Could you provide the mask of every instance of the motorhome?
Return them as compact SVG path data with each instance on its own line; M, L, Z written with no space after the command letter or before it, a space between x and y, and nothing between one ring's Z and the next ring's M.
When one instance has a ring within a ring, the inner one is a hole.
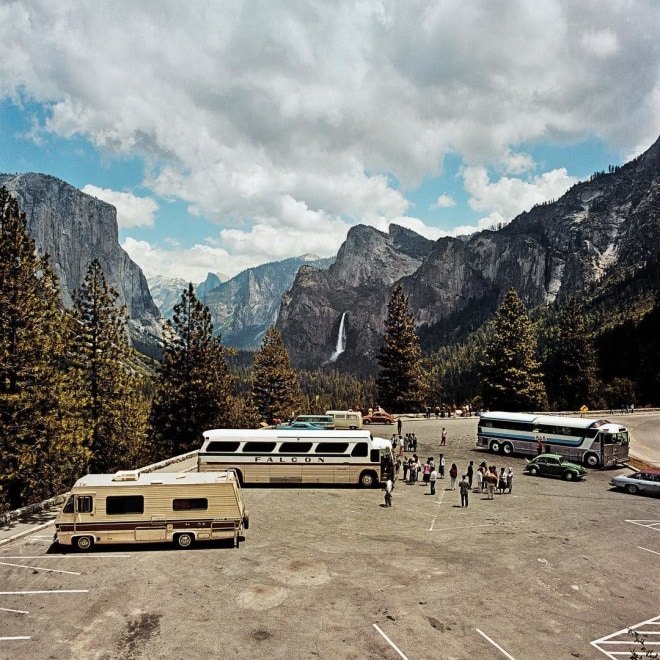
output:
M234 547L238 547L244 530L249 528L249 516L244 504L240 485L235 473L231 471L208 473L145 473L130 470L109 474L88 474L75 483L55 521L55 541L63 545L71 545L81 550L88 550L96 544L173 542L177 547L187 548L197 541L227 539L232 539Z
M332 416L334 420L334 427L337 429L363 429L362 414L358 411L348 410L344 411L340 410L328 410L325 414Z

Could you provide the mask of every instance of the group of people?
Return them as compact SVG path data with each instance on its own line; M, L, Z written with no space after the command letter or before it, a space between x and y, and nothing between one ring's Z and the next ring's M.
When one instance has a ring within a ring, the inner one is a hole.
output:
M477 492L488 494L488 499L494 499L495 490L501 494L507 493L512 493L513 481L513 468L509 466L508 470L501 466L499 474L496 466L488 466L484 459L477 470Z
M393 453L398 454L400 456L406 451L413 452L417 452L417 445L418 441L415 433L406 433L404 437L400 434L393 434L391 440Z

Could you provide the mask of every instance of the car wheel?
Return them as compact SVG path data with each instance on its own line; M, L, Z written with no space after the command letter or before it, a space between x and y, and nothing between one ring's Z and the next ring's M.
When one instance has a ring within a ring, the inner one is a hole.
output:
M536 466L532 466L528 468L528 471L530 475L535 476L538 474L538 469Z
M362 487L369 488L374 486L376 482L376 478L373 472L368 471L361 474L360 479L360 484Z
M371 423L370 420L365 420L367 419L363 420L363 424L365 425L369 425Z
M511 456L513 453L513 446L509 443L507 442L502 445L502 453L507 456Z
M626 491L630 494L637 494L639 491L639 487L633 484L627 484L625 488Z
M177 535L175 539L175 543L177 547L183 549L191 547L193 543L194 538L192 534L188 533L182 533Z
M493 441L490 446L490 448L491 452L495 453L499 453L500 449L500 445L498 441Z
M584 459L584 463L587 467L594 468L598 467L600 461L598 455L593 453L586 454Z
M575 474L573 472L567 471L563 473L563 478L568 481L570 481L574 479L575 478Z
M86 551L91 549L94 543L93 537L89 536L80 536L75 539L75 544L76 548L82 551Z

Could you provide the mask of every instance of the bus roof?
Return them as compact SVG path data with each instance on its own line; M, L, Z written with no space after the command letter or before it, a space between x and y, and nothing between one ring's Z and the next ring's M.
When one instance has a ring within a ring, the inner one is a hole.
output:
M358 439L366 440L371 437L371 431L367 430L337 430L320 428L316 430L296 429L265 429L213 429L202 432L205 440L228 439L267 439L276 440L280 438L294 440L298 438L310 440L321 438L325 440Z
M156 472L148 473L136 471L120 471L113 474L89 474L76 481L73 488L120 487L125 487L139 485L192 485L222 483L228 483L235 480L235 473L231 471L174 473Z
M607 420L553 415L542 415L526 413L519 413L494 411L496 412L490 412L482 413L481 418L488 420L514 421L532 423L539 425L560 425L568 427L584 429L597 427L601 427L608 424ZM624 427L619 427L619 430L624 430Z

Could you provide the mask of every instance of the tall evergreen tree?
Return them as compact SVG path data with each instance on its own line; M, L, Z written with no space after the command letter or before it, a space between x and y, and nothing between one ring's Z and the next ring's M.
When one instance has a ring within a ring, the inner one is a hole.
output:
M152 408L151 423L154 446L152 452L153 458L162 458L190 451L200 446L202 432L207 429L226 427L232 419L231 391L232 379L228 371L226 358L227 352L218 337L214 337L210 311L195 295L193 285L189 284L188 289L183 291L181 301L174 307L172 320L166 323L165 344L160 376L157 382Z
M418 411L422 409L426 398L426 383L421 361L421 350L416 332L413 315L409 308L409 302L401 285L395 285L388 303L388 315L385 321L384 344L381 348L378 358L380 370L377 380L379 404L391 412L403 412Z
M509 290L490 324L490 336L485 349L485 356L482 365L483 393L484 405L492 409L508 411L531 411L547 408L547 399L539 364L536 358L537 342L533 328L524 305L514 290Z
M556 324L550 331L545 367L546 385L549 398L554 408L562 410L578 410L583 405L594 407L597 383L596 354L584 317L584 310L578 299L571 295L559 312Z
M260 420L269 424L275 419L286 419L298 412L301 404L301 397L300 388L296 372L291 366L289 355L275 326L271 326L265 334L260 350L256 352L253 361L253 374L251 398L253 406L257 412Z
M0 190L0 510L16 508L66 490L83 468L86 456L79 440L80 429L76 415L77 400L72 395L66 369L65 350L67 323L60 301L59 283L52 270L47 256L38 257L34 242L28 235L25 214L20 212L18 203L4 187Z
M131 351L125 327L127 320L125 309L118 304L119 294L107 284L100 261L94 258L90 263L83 284L73 294L74 303L72 313L76 334L72 349L73 360L76 368L89 436L87 440L90 451L90 471L95 472L111 472L121 468L134 468L144 441L146 425L146 412L138 407L140 387L139 377L130 372Z

